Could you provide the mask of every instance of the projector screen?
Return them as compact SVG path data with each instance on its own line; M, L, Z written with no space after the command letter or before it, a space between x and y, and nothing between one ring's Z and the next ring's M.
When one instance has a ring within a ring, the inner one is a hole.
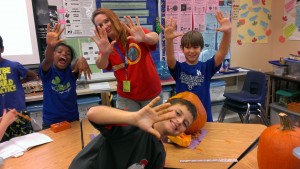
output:
M2 53L2 57L10 60L17 61L24 65L38 64L40 63L38 46L37 41L35 25L33 12L32 5L32 0L0 0L0 20L1 24L0 29L0 36L2 36L4 48L4 52Z

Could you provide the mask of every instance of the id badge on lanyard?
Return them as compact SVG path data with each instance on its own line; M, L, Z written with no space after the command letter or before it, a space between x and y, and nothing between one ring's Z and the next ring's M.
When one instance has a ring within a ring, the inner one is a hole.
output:
M127 51L125 52L125 56L123 56L122 52L120 50L116 44L115 43L115 47L119 55L123 61L124 62L124 66L126 73L126 80L123 81L123 92L130 92L130 82L131 81L127 80L128 75L128 71L127 66L128 68L128 63L127 58L128 60L127 55Z

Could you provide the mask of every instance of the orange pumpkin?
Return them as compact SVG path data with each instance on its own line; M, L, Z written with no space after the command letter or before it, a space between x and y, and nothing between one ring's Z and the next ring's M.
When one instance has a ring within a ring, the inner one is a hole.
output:
M201 128L206 124L207 118L207 114L205 109L202 103L196 94L195 94L191 92L186 91L177 94L169 99L179 98L184 99L191 102L193 104L194 104L197 110L197 117L193 122L189 128L184 132L187 134L192 134L200 131Z
M182 147L188 147L190 144L192 140L192 139L191 135L187 135L184 133L179 134L181 135L175 136L168 136L168 139L172 142Z
M290 121L287 115L283 113L280 113L280 124L274 125L267 128L263 131L259 139L258 147L257 156L258 165L260 169L300 169L300 160L293 155L293 149L300 146L300 128L291 126Z

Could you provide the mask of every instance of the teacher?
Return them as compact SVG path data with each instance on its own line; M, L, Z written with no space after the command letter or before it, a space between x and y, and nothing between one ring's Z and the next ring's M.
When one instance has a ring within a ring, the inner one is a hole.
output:
M95 26L94 32L96 36L92 38L99 48L99 53L95 63L99 69L113 70L117 81L117 92L118 96L116 104L117 108L121 109L125 109L129 111L137 111L146 105L157 96L161 94L161 99L157 104L162 104L162 89L159 77L152 58L150 52L155 50L159 39L157 33L148 30L140 26L139 18L135 16L136 23L133 22L132 18L128 16L124 16L126 24L120 20L120 19L112 10L104 8L99 8L93 12L92 21Z

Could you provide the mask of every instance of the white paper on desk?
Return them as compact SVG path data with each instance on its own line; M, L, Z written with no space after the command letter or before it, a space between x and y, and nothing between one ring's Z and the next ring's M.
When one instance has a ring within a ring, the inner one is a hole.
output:
M89 89L96 90L110 90L110 86L108 82L104 82L100 83L93 83L89 84Z
M248 69L238 68L237 70L241 72L250 71Z
M7 157L15 156L19 154L21 154L26 151L33 147L43 144L53 141L50 137L44 134L36 132L37 133L33 133L22 136L17 137L13 138L8 141L4 142L0 144L0 157L2 157L4 159L9 158Z

